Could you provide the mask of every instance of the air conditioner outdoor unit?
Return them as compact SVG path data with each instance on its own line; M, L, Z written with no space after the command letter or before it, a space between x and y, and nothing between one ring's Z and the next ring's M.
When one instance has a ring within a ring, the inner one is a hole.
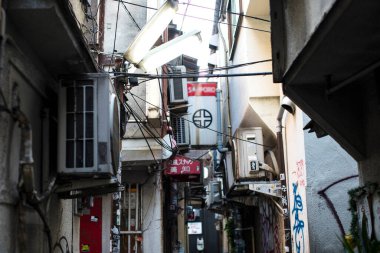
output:
M185 146L190 144L189 141L189 123L187 120L187 115L177 115L172 117L172 126L174 130L174 137L178 146Z
M119 166L120 152L120 138L119 107L118 100L112 83L108 74L93 73L73 76L65 78L61 81L59 93L59 134L58 139L59 143L58 148L58 173L64 178L85 178L94 177L109 178L117 172Z
M237 179L258 179L266 177L266 172L259 169L259 163L263 163L264 161L263 135L261 127L253 127L251 128L241 128L237 129L235 134L236 140L237 146L236 144L238 158L236 171Z
M187 88L187 78L171 78L173 79L169 79L170 99L170 103L187 103L188 99ZM174 66L170 68L169 69L170 74L177 75L182 75L186 73L186 70L185 66Z

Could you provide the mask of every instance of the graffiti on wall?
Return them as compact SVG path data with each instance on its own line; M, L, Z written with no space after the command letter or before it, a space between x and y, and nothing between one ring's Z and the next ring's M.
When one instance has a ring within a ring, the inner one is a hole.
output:
M300 160L296 162L296 167L293 171L292 173L296 180L299 186L305 187L306 186L305 171L305 165L304 160Z
M279 233L280 231L279 224L280 218L279 220L278 214L273 203L268 199L263 198L260 202L259 206L261 221L261 226L262 244L263 252L268 253L281 253L281 238Z
M290 178L289 187L292 187L290 194L289 205L290 203L289 209L291 217L291 226L293 247L293 251L299 253L303 253L307 251L306 246L306 240L305 235L307 238L306 229L307 224L305 223L306 217L306 176L305 163L303 159L299 159L295 164L290 174Z
M294 240L295 248L297 253L300 253L305 251L304 230L304 226L305 226L304 222L301 217L301 215L303 211L303 202L302 197L299 192L298 189L298 185L297 183L293 183L293 192L294 198L293 207L291 211L294 221L293 228Z

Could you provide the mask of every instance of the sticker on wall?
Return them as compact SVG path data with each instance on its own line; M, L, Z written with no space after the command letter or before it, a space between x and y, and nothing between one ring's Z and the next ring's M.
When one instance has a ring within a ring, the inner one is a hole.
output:
M90 246L87 244L82 244L81 247L81 252L90 252Z

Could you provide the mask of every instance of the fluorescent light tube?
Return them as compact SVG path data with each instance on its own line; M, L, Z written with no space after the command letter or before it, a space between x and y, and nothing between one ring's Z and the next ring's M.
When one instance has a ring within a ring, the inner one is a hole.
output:
M196 30L179 36L174 39L151 50L136 66L146 72L148 72L163 65L168 62L183 54L191 53L197 45L198 45L202 42L201 35L200 36L201 30Z
M157 11L138 34L130 46L124 54L124 58L129 62L135 64L141 61L141 59L145 56L155 43L168 25L175 15L178 9L178 1L167 0Z

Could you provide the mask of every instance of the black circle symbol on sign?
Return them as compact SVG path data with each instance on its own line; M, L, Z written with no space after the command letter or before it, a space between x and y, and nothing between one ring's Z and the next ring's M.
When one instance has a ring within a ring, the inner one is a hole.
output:
M192 120L195 126L199 128L206 128L210 126L212 122L212 115L208 110L204 109L200 109L196 111L195 111L193 115Z

